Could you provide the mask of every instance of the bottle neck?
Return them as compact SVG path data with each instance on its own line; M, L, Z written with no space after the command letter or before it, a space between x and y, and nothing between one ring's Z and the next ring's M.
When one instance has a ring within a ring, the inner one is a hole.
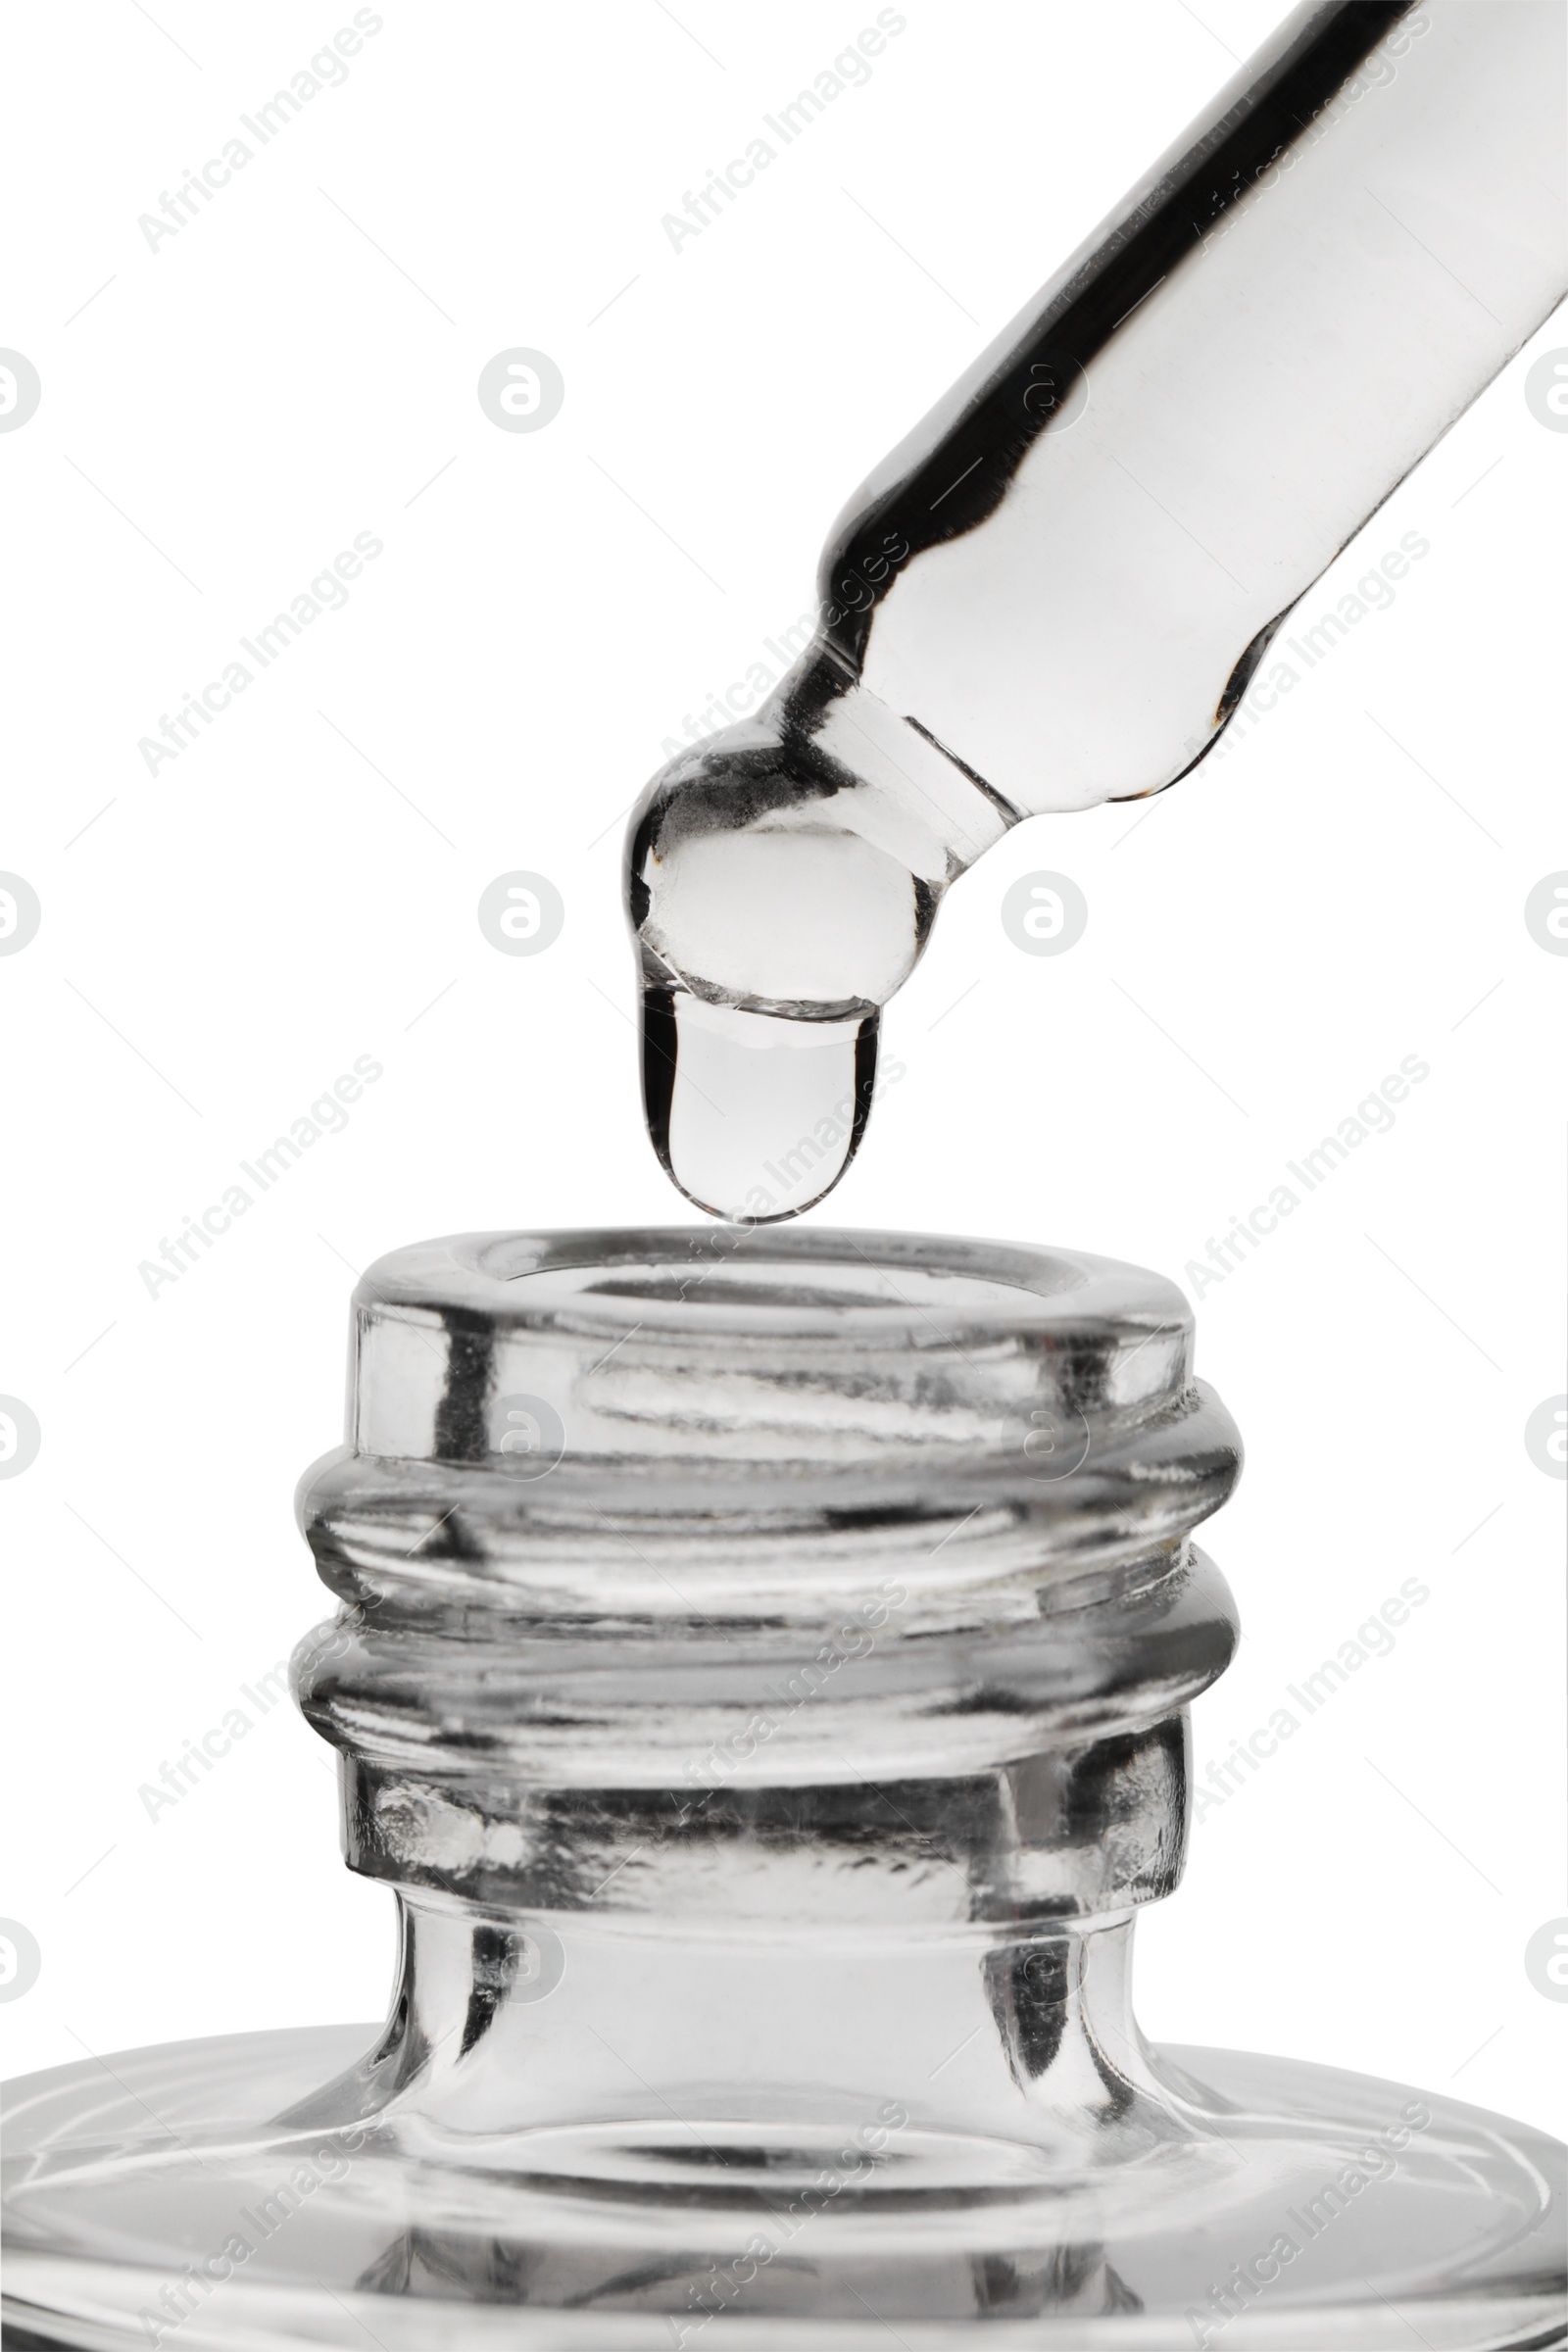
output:
M765 2187L780 2149L800 2177L838 2176L857 2148L874 2186L884 2155L902 2181L955 2178L976 2188L1080 2162L1086 2140L1137 2157L1186 2132L1142 2044L1131 2006L1130 1958L1134 1907L1173 1888L1183 1855L1191 1748L1184 1708L1146 1724L1045 1744L990 1769L893 1781L648 1788L545 1788L344 1759L350 1865L396 1886L403 1934L397 1992L382 2042L346 2087L358 2114L376 2114L433 2152L457 2134L494 2168L637 2186L649 2166L665 2195L705 2149L735 2184Z
M413 2134L481 2136L492 2166L582 2170L625 2180L627 2166L722 2161L733 2180L760 2139L791 2152L791 2162L866 2182L895 2155L901 2176L938 2164L995 2180L999 2145L1030 2179L1081 2160L1087 2135L1129 2156L1185 2134L1181 2119L1153 2071L1131 2010L1131 1916L1028 1931L931 1931L914 1937L875 1930L803 1929L768 1935L681 1930L572 1913L504 1914L423 1892L402 1893L399 1984L385 2037L365 2071L366 2103Z
M603 1694L597 1723L578 1699L579 1768L589 1770L592 1735L615 1734L623 1768L663 1766L659 1784L627 1787L611 1777L565 1786L461 1768L444 1758L347 1751L342 1765L348 1864L412 1895L445 1896L501 1919L558 1912L616 1929L790 1943L797 1935L863 1934L915 1941L966 1929L1001 1936L1113 1916L1172 1891L1184 1859L1189 1801L1190 1728L1186 1707L1072 1739L1053 1724L1059 1689L1032 1721L1020 1704L1007 1710L1004 1672L1025 1682L1031 1641L1021 1633L996 1647L995 1685L965 1712L939 1682L909 1692L887 1674L878 1692L875 1652L844 1660L831 1687L732 1708L683 1711L683 1728L700 1732L676 1786L669 1756L651 1751L653 1703L639 1675L632 1729L619 1725ZM1196 1575L1188 1614L1172 1604L1159 1634L1167 1651L1186 1631L1230 1639ZM1038 1640L1044 1663L1065 1682L1064 1644ZM373 1682L349 1663L365 1725ZM982 1644L970 1642L961 1662L973 1673ZM927 1770L910 1769L922 1742ZM633 1750L633 1729L651 1744Z

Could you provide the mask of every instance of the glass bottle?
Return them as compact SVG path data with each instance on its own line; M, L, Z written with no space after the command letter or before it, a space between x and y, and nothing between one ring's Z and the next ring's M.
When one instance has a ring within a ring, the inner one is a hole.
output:
M950 1239L775 1228L461 1236L401 1250L370 1269L355 1297L348 1442L306 1475L301 1520L339 1611L295 1655L299 1702L338 1752L348 1864L396 1889L402 1950L388 2022L177 2044L67 2067L18 2084L11 2103L7 2288L17 2347L282 2346L654 2348L939 2352L985 2331L1040 2347L1318 2352L1546 2346L1561 2328L1563 2151L1535 2131L1410 2088L1289 2061L1147 2043L1129 2005L1134 1919L1179 1878L1189 1810L1189 1705L1229 1662L1237 1627L1225 1582L1192 1540L1239 1473L1235 1427L1194 1371L1191 1312L1161 1278L1084 1254Z

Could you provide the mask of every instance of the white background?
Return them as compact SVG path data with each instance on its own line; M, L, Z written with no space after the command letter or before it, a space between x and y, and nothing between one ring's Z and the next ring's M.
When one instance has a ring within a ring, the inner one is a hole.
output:
M156 253L136 225L353 16L330 0L251 9L91 0L12 19L0 170L15 234L1 337L39 368L42 405L0 448L9 551L0 581L8 663L0 856L43 900L39 936L0 967L8 1111L0 1381L43 1425L38 1460L0 1489L10 1626L9 1854L0 1903L43 1947L38 1984L0 2012L8 2073L171 2036L379 2014L391 1965L391 1899L341 1869L328 1754L281 1704L180 1804L150 1821L137 1791L326 1612L289 1510L298 1472L338 1438L348 1298L357 1269L399 1243L463 1228L687 1219L641 1137L617 874L621 815L674 732L810 605L816 547L843 498L1187 122L1282 13L1275 0L1001 4L917 0L874 68L701 236L673 252L660 221L873 20L871 0L597 5L387 5L353 66ZM1561 1379L1564 959L1526 934L1526 892L1568 859L1563 797L1561 486L1568 441L1532 417L1521 389L1532 355L1568 344L1560 315L1457 425L1307 600L1312 617L1410 530L1431 552L1288 701L1161 802L1029 824L957 887L885 1034L906 1067L830 1211L837 1220L1060 1242L1182 1272L1407 1054L1431 1077L1248 1263L1200 1298L1200 1361L1243 1425L1250 1466L1209 1540L1243 1605L1241 1657L1196 1716L1200 1772L1413 1576L1431 1599L1252 1782L1199 1825L1185 1887L1142 1927L1141 2010L1153 2033L1339 2061L1549 2123L1564 2016L1526 1981L1525 1940L1562 1911L1560 1486L1527 1458L1524 1421ZM150 776L136 745L363 531L385 552L193 747ZM364 1054L385 1067L351 1114L178 1281L150 1298L137 1267ZM1087 935L1059 959L1020 955L998 920L1008 883L1038 867L1069 872L1089 899ZM519 866L548 874L566 903L563 937L535 958L498 956L474 920L483 886ZM474 397L482 364L517 344L557 360L566 401L547 430L502 433Z

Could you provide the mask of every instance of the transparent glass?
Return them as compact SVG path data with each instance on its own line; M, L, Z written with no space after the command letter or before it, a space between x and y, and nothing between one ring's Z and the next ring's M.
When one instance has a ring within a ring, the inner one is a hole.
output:
M1520 2347L1561 2340L1565 2151L1529 2129L1396 2084L1233 2052L1150 2047L1129 2004L1134 1917L1179 1878L1189 1814L1189 1704L1227 1665L1237 1633L1229 1592L1192 1538L1239 1472L1235 1427L1193 1371L1189 1309L1162 1279L1079 1253L879 1233L710 1230L450 1238L382 1260L356 1294L348 1442L306 1476L301 1519L339 1610L296 1653L299 1702L339 1754L349 1866L397 1888L403 1952L387 2024L232 2037L84 2062L17 2085L9 2133L7 2311L17 2345L455 2348L517 2341L583 2352L740 2341L763 2351L956 2344L984 2324L1053 2347Z
M630 823L625 890L643 988L644 1092L654 1146L682 1191L715 1213L762 1220L793 1215L832 1188L857 1149L872 1103L879 1015L922 953L946 889L1021 818L1156 793L1189 772L1214 745L1298 600L1568 292L1568 19L1559 0L1306 0L854 496L830 531L819 567L819 628L796 666L756 713L678 754L651 782Z

